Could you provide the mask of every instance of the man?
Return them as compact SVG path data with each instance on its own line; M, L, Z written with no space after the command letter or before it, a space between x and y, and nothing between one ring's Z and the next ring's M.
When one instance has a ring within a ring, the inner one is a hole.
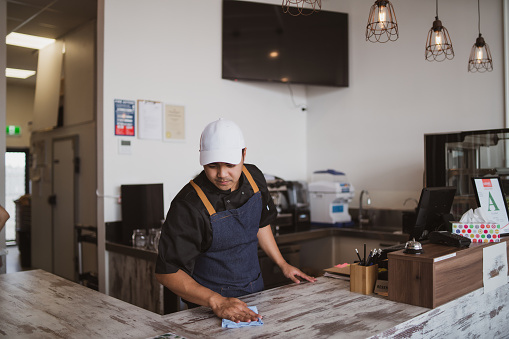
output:
M7 221L10 217L9 213L6 211L4 207L0 205L0 231L2 230L5 225Z
M280 268L285 276L298 284L298 277L310 281L316 280L287 263L282 256L275 241L270 225L276 218L277 212L271 198L262 172L254 165L244 164L246 149L242 132L234 122L222 118L207 125L202 133L200 143L200 163L205 169L179 192L172 202L162 229L156 268L156 276L159 282L184 299L191 307L198 305L210 307L217 316L237 322L255 321L262 316L253 312L237 297L262 290L264 286L257 255L259 245Z

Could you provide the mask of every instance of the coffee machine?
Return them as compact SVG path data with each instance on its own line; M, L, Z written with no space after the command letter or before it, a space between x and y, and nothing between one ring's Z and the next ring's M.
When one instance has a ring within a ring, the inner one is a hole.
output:
M276 207L278 214L275 224L271 226L275 235L291 233L305 231L310 229L310 213L307 186L307 183L303 181L286 181L278 177L266 175L268 189Z

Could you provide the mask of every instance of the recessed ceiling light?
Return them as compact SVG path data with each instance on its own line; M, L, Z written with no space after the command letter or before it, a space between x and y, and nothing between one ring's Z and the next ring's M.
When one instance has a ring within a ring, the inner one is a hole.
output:
M6 77L16 78L25 79L36 74L36 71L30 70L15 69L11 68L6 68Z
M47 38L24 34L12 32L12 33L8 34L6 38L6 44L29 48L38 49L44 48L44 47L55 42L55 39L51 39Z

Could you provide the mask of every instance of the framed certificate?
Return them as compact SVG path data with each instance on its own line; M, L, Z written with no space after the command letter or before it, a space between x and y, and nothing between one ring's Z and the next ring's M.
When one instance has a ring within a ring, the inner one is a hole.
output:
M476 195L477 206L484 212L487 218L490 219L485 222L500 224L501 232L502 234L509 233L509 214L506 200L499 177L473 177L472 180L473 185Z

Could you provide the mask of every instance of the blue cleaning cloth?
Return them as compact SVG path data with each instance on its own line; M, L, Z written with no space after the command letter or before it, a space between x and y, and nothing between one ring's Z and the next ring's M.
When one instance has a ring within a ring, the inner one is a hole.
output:
M222 319L222 327L225 328L236 328L248 326L259 326L263 325L263 322L260 318L256 321L248 322L241 322L237 323L227 319ZM258 314L258 311L256 306L248 306L249 309Z

